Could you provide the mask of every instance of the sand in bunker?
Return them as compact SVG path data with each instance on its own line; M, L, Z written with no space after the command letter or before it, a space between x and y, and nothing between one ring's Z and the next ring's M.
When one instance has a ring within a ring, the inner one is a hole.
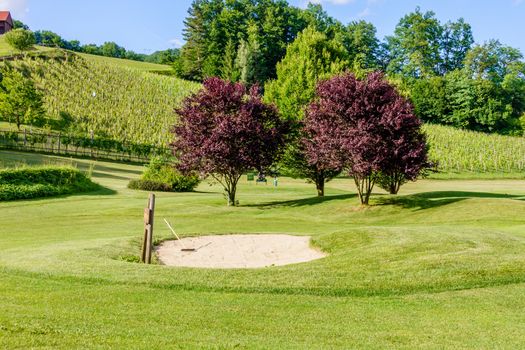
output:
M209 268L258 268L272 266L279 266L304 262L322 258L327 255L309 246L310 236L297 236L270 234L250 235L219 235L185 238L180 241L175 240L163 242L156 250L160 260L164 265L175 266ZM196 252L185 252L180 250L184 248L195 248Z

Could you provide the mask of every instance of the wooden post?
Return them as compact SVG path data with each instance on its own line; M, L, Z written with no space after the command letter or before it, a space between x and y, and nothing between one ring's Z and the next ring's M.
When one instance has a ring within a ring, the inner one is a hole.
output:
M143 242L141 256L141 262L148 264L152 262L151 261L153 238L154 210L155 208L155 195L152 193L150 193L148 203L148 207L144 209L144 226L145 224Z

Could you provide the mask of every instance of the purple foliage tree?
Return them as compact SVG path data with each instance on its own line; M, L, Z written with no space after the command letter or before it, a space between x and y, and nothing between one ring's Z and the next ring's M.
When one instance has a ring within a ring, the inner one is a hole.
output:
M306 142L308 160L310 164L322 164L327 167L345 167L355 181L361 203L367 205L376 181L380 181L396 193L402 183L408 180L414 180L428 164L425 139L420 129L420 121L413 113L412 105L398 94L393 86L387 83L381 73L370 73L364 80L358 80L353 74L345 74L319 83L317 90L317 99L309 107L306 114L306 127L310 135L310 141Z
M279 155L284 144L288 125L279 119L277 108L262 102L257 85L247 91L245 86L239 83L230 83L217 78L209 78L204 83L204 89L184 100L182 107L175 111L180 117L178 124L173 129L175 139L171 146L178 161L177 167L184 172L198 171L204 176L209 175L222 184L226 192L229 205L237 205L235 200L238 180L246 172L253 169L261 171L270 167Z

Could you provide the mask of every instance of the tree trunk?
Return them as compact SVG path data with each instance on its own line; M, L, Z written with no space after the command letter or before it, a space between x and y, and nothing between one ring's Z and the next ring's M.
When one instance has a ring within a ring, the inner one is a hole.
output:
M236 206L235 198L236 196L236 188L232 188L234 189L230 189L227 191L228 201L228 206Z
M402 183L402 181L404 178L402 174L396 173L392 176L392 179L389 185L389 193L393 195L395 195L398 193Z
M354 180L357 187L358 194L360 201L362 205L369 205L369 200L375 183L375 179L373 174L363 177L354 176Z
M390 184L389 189L389 193L393 195L396 195L398 192L399 188L396 181L394 181Z
M325 180L324 177L320 176L316 179L316 186L318 197L324 197Z
M224 188L227 195L228 202L228 206L235 206L237 205L236 200L236 190L237 184L241 176L239 175L227 175L224 179Z

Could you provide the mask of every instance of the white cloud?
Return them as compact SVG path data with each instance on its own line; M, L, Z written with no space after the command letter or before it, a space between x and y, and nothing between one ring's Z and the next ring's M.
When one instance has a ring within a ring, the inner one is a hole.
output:
M27 0L0 0L0 10L6 10L10 11L15 19L18 17L18 18L23 17L25 13L29 12L28 4Z
M522 4L523 2L523 0L513 0L514 5L517 5L515 6Z
M180 39L176 38L169 40L168 42L172 45L178 48L182 47L184 45L184 41Z

